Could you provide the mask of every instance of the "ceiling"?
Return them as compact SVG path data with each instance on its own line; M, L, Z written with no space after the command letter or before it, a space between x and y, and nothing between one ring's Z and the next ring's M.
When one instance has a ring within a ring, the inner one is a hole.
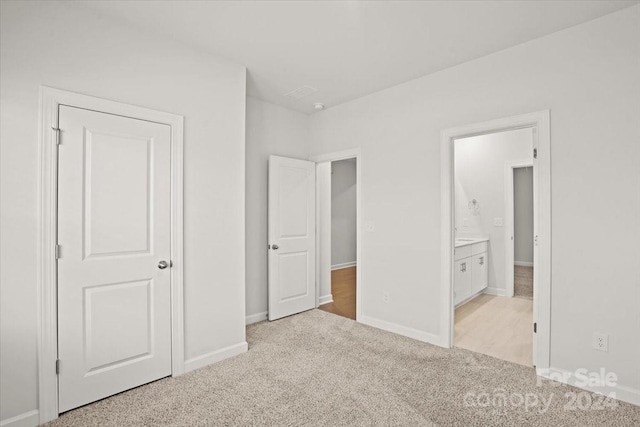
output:
M638 1L593 1L570 0L566 1L315 1L109 1L84 2L86 6L106 15L111 15L143 30L167 35L185 43L245 65L248 70L248 95L304 113L313 113L313 102L323 102L327 108L409 80L441 70L587 21L638 3ZM311 86L318 91L297 100L282 96L302 86Z

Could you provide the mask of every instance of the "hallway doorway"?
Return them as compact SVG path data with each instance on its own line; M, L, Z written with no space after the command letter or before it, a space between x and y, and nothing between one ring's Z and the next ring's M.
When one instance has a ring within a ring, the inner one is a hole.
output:
M325 247L320 251L320 265L324 264L324 268L321 274L325 280L320 280L319 308L325 311L355 320L356 316L357 294L356 288L357 276L357 158L347 158L328 162L318 167L319 208L321 220L320 232L321 236L320 245Z
M321 310L352 319L356 321L356 266L353 266L331 271L331 287L332 301L319 306Z

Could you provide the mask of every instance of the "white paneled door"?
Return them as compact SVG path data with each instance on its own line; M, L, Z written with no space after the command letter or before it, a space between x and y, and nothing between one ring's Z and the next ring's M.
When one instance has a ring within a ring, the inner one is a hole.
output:
M269 270L268 287L268 319L273 320L314 308L316 303L315 268L315 163L302 160L273 156L269 158L268 209L268 236L269 240L268 261Z
M59 112L60 143L59 152L58 206L58 242L60 246L58 265L58 313L59 411L63 412L171 374L170 255L170 155L171 135L169 126L152 122L61 105Z

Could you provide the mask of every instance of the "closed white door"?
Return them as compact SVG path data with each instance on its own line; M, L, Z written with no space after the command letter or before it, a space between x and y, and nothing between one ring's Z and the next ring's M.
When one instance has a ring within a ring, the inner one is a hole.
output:
M275 156L270 156L269 163L268 204L268 236L269 240L268 261L269 270L268 297L268 319L273 320L314 308L316 295L315 284L315 163L306 161Z
M61 105L59 112L60 133L58 195L58 242L60 246L58 265L58 353L60 361L59 384L59 411L63 412L171 374L170 271L161 262L170 263L170 127L166 125Z

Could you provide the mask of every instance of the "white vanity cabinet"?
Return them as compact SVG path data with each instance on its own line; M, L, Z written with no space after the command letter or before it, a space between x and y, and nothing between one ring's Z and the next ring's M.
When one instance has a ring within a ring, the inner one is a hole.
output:
M482 239L466 239L461 241L456 241L454 268L454 284L453 288L454 306L466 301L483 290L488 287L488 272L487 241Z
M473 255L471 259L471 295L475 294L481 291L487 287L488 283L487 254L485 251L484 253Z
M454 280L454 305L457 305L472 294L472 279L471 266L470 264L471 258L466 258L461 260L455 261Z

